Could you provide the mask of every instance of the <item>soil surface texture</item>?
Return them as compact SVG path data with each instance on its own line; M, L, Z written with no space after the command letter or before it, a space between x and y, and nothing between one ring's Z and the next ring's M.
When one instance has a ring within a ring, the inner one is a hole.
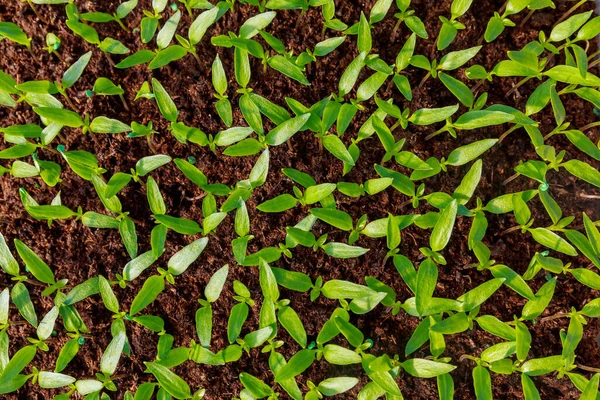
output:
M25 2L0 0L0 20L16 22L33 39L33 53L6 40L0 42L0 69L22 82L33 80L59 80L66 69L84 53L93 49L93 58L79 81L68 92L80 115L103 115L123 121L152 122L157 132L150 145L146 140L116 135L82 135L80 130L65 128L54 144L63 144L67 150L86 150L94 153L109 176L118 171L128 172L139 158L157 153L183 158L193 156L210 181L232 185L247 177L257 157L228 157L191 144L181 144L166 129L168 125L151 99L134 100L137 88L154 76L174 99L180 114L179 120L213 134L226 128L216 113L210 75L211 65L217 52L231 80L228 94L234 106L234 126L246 125L239 110L233 77L233 50L211 46L208 37L237 31L246 19L259 12L255 7L238 3L212 27L198 47L199 63L190 56L152 72L144 65L124 70L114 69L106 56L66 28L64 6L36 6L46 21L40 21ZM91 229L73 220L48 223L30 218L19 198L19 188L23 187L41 204L48 204L59 191L65 206L104 213L93 186L72 172L60 155L40 150L40 157L62 165L62 182L52 189L36 178L18 179L6 175L0 178L0 230L13 250L12 239L21 239L52 267L57 279L68 279L71 286L100 274L113 280L129 260L117 229ZM232 283L235 278L247 284L256 301L242 333L257 329L261 299L257 268L237 266L231 250L234 218L231 212L211 238L201 257L143 312L164 318L166 331L175 337L175 346L185 346L195 339L194 316L210 276L227 262L231 267L229 279L218 302L214 304L213 351L227 347L227 319L234 304ZM307 215L307 206L275 214L259 213L254 206L283 193L291 193L293 184L280 170L289 166L312 175L318 183L346 181L360 183L378 176L373 167L385 153L376 137L360 142L361 155L355 168L344 177L342 162L319 148L318 140L307 131L294 135L290 144L271 148L268 182L256 190L247 204L251 220L250 252L285 241L286 230ZM361 237L356 244L371 250L363 257L342 261L300 246L293 250L293 258L283 258L274 265L328 280L343 279L364 284L364 276L373 276L394 288L401 302L412 296L390 260L382 264L387 251L385 240ZM340 75L357 54L355 36L349 36L344 44L306 70L311 86L301 85L252 58L252 90L283 107L288 96L310 105L336 92ZM504 3L499 0L477 0L460 21L466 25L449 48L439 53L434 42L441 25L440 16L449 16L451 0L413 0L411 7L424 22L431 39L418 41L415 53L438 59L447 52L477 46L489 19ZM537 187L535 182L522 176L504 185L520 160L538 159L525 131L517 130L483 156L483 176L474 196L486 201L503 194ZM215 368L188 361L175 369L193 388L205 387L207 400L237 397L242 388L238 376L243 370L273 384L266 355L255 349L236 362ZM476 260L466 244L471 219L458 217L449 246L443 251L448 264L440 267L436 296L454 298L490 279L490 273L467 267ZM489 69L536 37L541 29L547 33L573 2L559 0L556 8L537 11L521 26L526 11L511 18L517 25L486 45L466 67L476 62ZM92 377L99 369L99 358L111 339L109 332L112 316L97 295L76 305L91 334L64 373L79 377ZM401 354L419 320L401 311L396 317L380 305L374 311L351 319L374 343L373 354ZM523 274L535 252L544 249L529 236L518 232L499 233L517 224L512 214L488 215L489 226L484 243L490 247L495 260ZM280 10L268 30L296 54L335 34L330 29L322 36L323 17L318 7L305 12ZM472 361L460 359L462 355L479 355L481 351L500 340L477 327L464 333L448 336L445 354L458 368L452 372L457 399L473 399ZM405 147L422 158L446 156L453 148L481 139L499 137L507 126L460 132L455 140L446 134L424 140L441 125L395 130L396 138L406 137ZM121 357L115 399L154 377L145 371L143 362L155 359L157 335L132 322L126 326L132 349L131 357ZM202 192L171 163L151 173L161 188L169 215L201 220ZM565 214L578 216L573 226L582 227L582 210L594 220L600 219L599 201L584 196L600 194L600 190L561 171L548 173L551 192ZM424 202L418 209L403 205L408 198L391 187L377 195L354 199L335 192L338 208L349 213L355 221L365 213L370 221L387 216L431 211ZM439 80L429 79L420 87L425 71L409 67L407 75L414 89L412 102L407 102L392 84L382 87L378 95L404 108L443 107L458 102ZM131 182L118 196L137 224L140 254L150 249L150 232L154 225L143 185ZM281 298L289 298L312 340L338 304L321 296L312 304L308 295L282 289ZM600 294L563 274L545 316L578 308ZM410 32L403 25L393 37L395 4L384 20L373 27L373 51L392 64ZM528 325L533 335L532 359L561 353L560 331L567 328L568 318L540 322ZM531 81L507 96L518 78L496 78L477 89L490 94L488 104L502 103L522 110L538 82ZM361 380L356 387L338 398L353 399L368 380L361 366L338 367L319 360L298 378L300 387L332 376L355 376ZM526 300L503 285L480 310L507 322L520 313ZM578 364L600 367L599 326L595 319L585 326L584 337L576 352ZM533 378L543 399L577 398L580 393L567 378L548 375ZM404 374L397 380L405 399L437 399L436 379L417 379ZM417 264L422 257L419 248L428 245L429 232L412 226L402 231L401 253ZM562 97L572 126L580 128L597 120L592 105L572 95ZM132 52L149 47L141 42L138 32L127 32L114 23L95 23L101 38L110 36L127 44ZM453 192L468 169L469 164L425 180L427 191ZM494 398L522 399L520 376L492 374ZM32 364L39 369L53 370L59 351L68 338L59 323L48 353L39 351ZM0 108L0 126L40 122L27 104L21 103L15 108ZM338 0L335 14L349 25L358 21L362 10L368 13L374 1ZM117 96L85 96L97 77L107 77L123 87L129 112ZM125 289L114 287L122 309L126 311L146 278L156 271L153 266ZM163 267L171 255L201 235L185 236L169 232L165 252L154 265ZM30 384L3 399L49 399L61 390L44 390ZM8 330L12 349L22 348L35 333L31 326L12 325ZM375 106L373 99L357 115L343 137L348 145ZM115 12L118 0L96 2L76 0L80 11ZM559 150L597 166L559 134L549 141ZM145 10L151 10L150 0L140 0L139 5L123 22L130 30L138 26ZM30 288L37 315L44 315L54 304L34 286ZM313 231L317 237L328 232L330 240L346 241L348 235L318 220ZM60 59L42 49L47 31L61 37ZM535 116L544 135L556 126L550 106ZM287 359L300 348L281 328L278 335L287 343L280 349ZM531 202L532 215L540 226L550 220L538 199ZM178 33L185 35L192 20L178 2L182 15ZM546 281L542 273L529 282L535 292ZM590 262L582 256L568 260L585 268ZM12 285L6 274L0 274L0 288ZM427 358L430 348L424 345L414 356ZM472 87L462 68L453 74ZM587 133L597 143L600 133L596 128ZM11 306L10 320L23 319ZM11 145L0 140L0 150Z

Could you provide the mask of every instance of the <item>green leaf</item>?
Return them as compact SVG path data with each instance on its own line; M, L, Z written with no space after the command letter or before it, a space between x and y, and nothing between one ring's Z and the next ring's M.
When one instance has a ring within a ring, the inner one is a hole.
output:
M114 66L119 69L123 69L130 68L137 65L144 64L149 62L155 58L157 54L151 50L143 49L127 57Z
M91 296L95 295L100 291L98 283L98 277L92 277L83 282L76 286L68 293L63 302L63 304L67 305L71 305L84 300Z
M362 359L360 355L354 351L350 350L338 345L332 344L326 344L323 349L323 355L326 361L331 364L338 365L348 365L361 363Z
M337 158L349 165L355 165L355 161L339 137L335 135L327 135L322 138L323 146L332 154Z
M577 177L597 187L600 187L600 173L597 169L592 167L588 164L578 160L574 159L561 164L568 172Z
M109 37L106 37L98 46L99 49L106 53L117 54L128 54L130 51L124 44L119 41Z
M178 233L186 235L192 235L201 232L202 230L197 222L188 219L169 216L167 215L154 215L154 218L160 223L164 225Z
M6 384L12 380L32 361L36 354L37 346L25 346L17 351L13 356L5 367L3 372L0 376L0 385L4 386Z
M59 309L56 305L50 309L50 310L44 317L38 326L36 332L37 335L40 340L47 340L51 336L57 318L59 314Z
M344 243L330 242L320 247L329 255L329 256L342 259L355 258L359 257L363 255L370 250L362 247L348 245Z
M564 132L565 135L569 140L572 143L579 149L588 155L599 161L600 161L600 149L582 132L578 130L569 130Z
M130 126L118 120L109 118L102 116L94 118L89 127L91 132L98 133L121 133L128 132L132 130Z
M98 392L103 388L103 383L97 380L93 379L82 379L75 382L75 386L78 393L83 396Z
M119 231L121 235L124 245L128 253L131 258L136 258L138 250L137 236L135 224L131 219L126 217L120 221L119 227Z
M188 36L192 45L195 45L201 41L207 30L218 18L219 11L219 7L215 7L203 12L194 20L189 29Z
M299 351L292 356L288 362L279 372L275 377L275 382L281 382L295 377L299 375L311 366L315 358L316 352L315 350L309 350L305 349Z
M98 275L98 284L101 296L104 304L106 308L110 311L114 313L119 313L119 303L117 298L114 293L108 280L101 275Z
M520 369L522 373L531 376L537 376L544 375L553 371L558 370L564 366L564 361L560 355L541 358L533 359L527 361L521 365Z
M554 26L551 32L549 37L549 41L558 42L564 40L568 38L576 32L590 17L593 13L593 11L588 11L588 12L577 14L572 16L566 20Z
M214 140L215 145L220 146L227 146L236 143L245 138L253 132L253 129L249 127L233 127L226 130L218 132Z
M148 202L151 210L153 214L166 214L166 207L163 198L161 194L157 183L152 177L148 177L146 186Z
M343 211L334 209L316 208L310 210L311 214L323 221L339 229L346 231L351 231L353 228L353 221L351 216Z
M12 301L18 309L20 314L25 318L25 320L35 327L39 326L36 313L28 291L26 286L23 283L19 282L14 285L11 291L11 297Z
M456 218L458 203L456 199L453 199L443 210L440 215L439 219L438 219L430 237L430 246L433 251L440 251L444 249L448 243L450 239Z
M361 71L365 64L367 53L362 52L350 63L340 78L338 88L340 97L350 93L356 82Z
M483 46L478 46L467 49L456 51L450 52L441 58L439 63L437 69L447 71L454 70L462 66L474 57L480 50Z
M145 176L150 172L162 166L168 164L172 160L170 156L166 155L159 154L157 155L149 156L139 159L136 163L136 172L141 176Z
M546 308L550 302L553 296L556 285L556 278L553 278L547 282L537 291L535 299L529 300L525 305L522 310L522 317L527 320L533 320L543 312Z
M531 299L535 298L535 296L531 289L520 275L510 268L504 265L499 264L489 268L495 278L501 278L505 279L504 283L511 288L516 292L527 299Z
M227 279L229 271L229 266L226 264L214 273L210 279L204 290L204 294L208 302L212 303L217 301L220 295L224 285Z
M132 316L138 313L155 300L160 293L164 290L165 286L165 277L157 275L153 275L147 279L133 301L130 308L130 315Z
M113 375L115 371L121 356L127 338L125 332L119 332L111 341L105 350L100 361L100 371L109 376Z
M261 13L247 19L240 28L239 32L239 36L242 38L249 39L257 35L259 32L261 30L268 26L276 16L276 12L270 11Z
M480 182L482 170L482 160L480 159L474 163L469 170L465 175L462 180L460 185L456 188L452 196L454 198L457 200L458 205L463 205L467 204L469 200L473 195L479 182Z
M496 139L485 139L480 141L474 142L467 145L462 146L454 150L450 153L446 162L447 165L460 166L465 164L477 158L488 150L496 144L498 140Z
M361 13L358 26L358 37L357 46L359 53L363 53L363 52L368 54L371 50L372 46L371 29L370 25L366 17L362 11Z
M558 65L543 73L547 76L556 81L571 84L575 84L583 86L590 86L594 87L600 85L600 78L599 78L591 73L587 73L585 78L580 75L579 68L565 65Z
M490 400L494 397L492 395L492 391L491 380L490 375L487 369L479 365L474 368L472 373L473 377L475 393L477 400Z
M504 279L495 278L488 281L467 292L456 299L460 304L457 311L467 312L472 310L483 303L496 292L503 283Z
M307 188L304 194L304 201L308 204L313 204L318 202L324 199L332 193L337 188L336 184L330 183L320 184L311 186Z
M152 78L152 86L158 107L162 115L169 121L173 123L177 121L178 115L178 111L175 104L160 82L154 78Z
M56 122L64 126L75 128L78 128L84 125L82 120L80 116L76 113L72 111L59 108L47 107L34 107L33 109L38 115L51 121Z
M239 376L240 381L253 398L261 399L270 396L274 391L265 383L261 380L246 372L242 372Z
M276 279L269 265L264 259L260 258L259 261L259 265L260 271L259 275L260 279L260 285L264 296L270 298L274 302L278 301L279 295L279 291Z
M55 280L54 274L47 264L36 255L29 247L19 240L15 238L14 242L16 250L23 261L30 271L38 281L49 284L53 284Z
M99 37L97 31L92 27L83 23L70 19L66 23L69 28L76 34L80 36L90 44L99 45L100 43Z
M537 242L550 249L572 256L577 256L578 254L576 250L566 240L559 236L555 233L545 228L538 228L530 229L529 231Z
M179 45L172 45L162 50L158 51L153 59L148 66L150 70L160 68L167 65L172 62L180 59L184 57L187 53L186 49ZM156 96L156 90L155 93Z
M64 89L71 88L74 84L80 77L87 66L90 60L92 55L92 50L83 55L64 72L62 79L62 84Z
M377 293L372 289L367 286L357 284L341 280L330 280L324 284L321 290L324 296L331 299L353 299L370 296Z
M208 238L205 237L197 240L185 246L171 257L168 262L168 272L176 276L182 274L200 255L208 243Z
M0 232L0 265L4 271L11 275L15 276L19 275L19 265L9 249L4 237Z
M471 110L460 116L452 125L454 128L462 130L467 130L483 128L489 126L501 125L507 122L513 121L516 117L513 115L502 111L488 110Z
M277 317L281 325L299 345L303 348L305 348L307 344L307 335L304 327L298 315L292 308L288 306L284 306L279 309Z
M264 212L281 212L293 208L297 204L298 200L290 194L283 194L271 199L266 201L260 204L256 207L259 211Z
M424 108L416 110L408 119L411 123L417 125L430 125L437 122L444 121L455 113L458 109L459 105L457 103L456 105L439 108Z
M427 304L431 299L433 295L437 283L438 273L438 269L434 262L429 258L422 261L417 272L416 285L416 291L415 295L416 307L418 313L423 314L426 308Z
M38 383L41 388L50 389L58 388L70 385L76 381L76 378L68 375L53 372L45 371L40 371L38 375Z
M17 25L11 22L7 22L3 21L4 22L0 22L0 37L4 38L4 37L19 44L23 45L29 48L30 46L31 39L27 37L23 30Z
M124 94L124 90L119 86L114 84L110 79L101 77L95 80L95 82L92 90L94 94L101 95L120 95Z
M303 127L310 117L311 114L307 113L295 117L288 120L280 124L275 128L270 131L266 136L266 143L272 146L276 146L280 145L284 143L288 140Z
M316 44L314 50L314 54L318 57L322 57L332 52L344 42L347 36L340 36L338 37L333 37L322 41Z
M521 374L521 382L523 393L525 400L541 400L540 394L535 386L534 382L526 374Z
M162 388L167 391L170 395L177 399L187 399L192 397L189 385L180 377L165 367L159 364L151 362L144 362L149 372L153 374Z
M434 361L426 359L414 358L405 361L401 363L402 368L411 375L420 378L430 378L445 374L453 371L457 367L452 365L441 362Z
M57 358L55 371L59 372L65 369L68 364L75 356L78 352L79 346L77 339L71 339L66 342L61 349Z
M583 284L592 288L598 290L600 289L600 275L599 275L592 271L584 268L574 268L568 270L577 280Z
M175 33L181 17L181 13L178 9L165 23L159 32L156 38L157 47L160 49L164 49L170 44Z
M441 81L460 102L467 107L472 107L474 99L473 93L470 88L460 81L444 73L440 72L438 76Z
M324 380L319 383L318 388L319 392L326 396L334 396L346 392L351 389L357 385L359 381L357 378L349 377L337 377L333 378L328 378Z
M126 280L131 281L138 277L138 276L152 265L156 259L152 251L148 251L139 255L139 256L128 262L123 270L123 276Z
M231 311L228 322L227 330L227 334L229 342L232 343L236 341L247 318L248 317L249 309L248 305L245 303L239 303L234 306Z
M268 63L270 67L278 71L292 79L297 81L305 85L310 85L310 82L309 82L300 68L285 57L278 55L276 55L268 59Z

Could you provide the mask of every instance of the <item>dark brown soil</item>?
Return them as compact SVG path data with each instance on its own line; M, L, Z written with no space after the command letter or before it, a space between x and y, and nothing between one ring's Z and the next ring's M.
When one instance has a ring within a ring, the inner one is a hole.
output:
M160 115L153 100L133 100L140 85L154 75L174 98L182 121L212 134L224 128L215 111L209 69L217 51L229 75L233 76L233 51L209 45L207 36L236 31L244 20L258 12L254 8L239 4L210 29L199 48L201 67L190 56L152 73L143 65L125 71L112 68L106 57L75 35L66 27L63 6L37 6L48 23L39 21L26 3L0 0L0 19L18 23L33 40L35 59L22 47L0 40L0 68L21 82L40 79L57 80L84 51L95 50L89 67L69 93L80 114L104 115L125 121L152 122L159 133L153 144L157 152L179 158L194 155L209 180L231 185L247 177L257 157L235 158L212 154L207 148L180 144L166 131L167 123ZM14 237L22 240L51 266L58 279L67 278L72 285L101 273L112 280L129 260L117 230L90 229L75 221L46 223L33 220L23 209L17 191L22 186L41 203L48 203L60 189L64 205L89 211L104 211L91 184L77 177L59 157L44 150L39 157L61 163L63 182L53 189L36 179L0 178L0 230L11 244ZM257 269L237 266L229 247L234 236L232 216L227 216L199 260L146 310L165 319L167 332L175 336L176 346L186 346L195 338L194 315L203 289L212 273L227 262L232 266L229 280L214 311L213 351L226 347L226 321L234 302L231 281L238 278L249 287L256 302L243 332L256 330L261 297ZM319 151L317 139L305 132L293 137L291 145L272 148L268 182L256 191L248 204L252 225L251 251L283 242L286 227L294 224L308 213L302 206L277 215L257 213L254 206L279 194L291 192L292 184L280 171L290 166L310 174L319 182L363 181L377 176L373 168L385 152L376 139L361 142L361 158L351 173L342 178L342 163L328 153ZM337 91L337 79L356 54L355 36L331 54L321 59L307 71L311 86L302 86L253 60L251 88L283 107L287 96L309 105ZM340 261L303 248L293 250L294 258L279 260L278 265L326 280L340 278L363 284L365 276L374 276L393 287L402 301L411 295L391 264L381 265L386 252L385 240L361 237L357 244L371 250L365 257ZM522 177L505 186L501 183L513 174L518 161L537 158L525 132L520 129L483 156L485 172L476 194L485 201L505 193L536 187L534 182ZM238 362L221 367L209 367L187 362L175 370L194 388L206 387L208 399L232 398L240 393L239 372L246 371L272 384L266 355L255 351ZM443 252L449 264L441 267L436 296L455 298L490 278L490 274L466 267L475 260L465 242L471 223L459 217L450 246ZM99 136L96 141L76 130L64 130L66 148L92 151L109 173L129 170L139 158L154 153L144 139L126 139L123 135ZM65 372L78 377L92 377L98 370L98 361L111 336L107 335L112 319L97 295L76 306L92 334ZM518 27L525 13L514 17L517 27L507 29L496 42L485 45L474 61L489 69L506 57L506 50L516 50L537 37L539 30L547 32L572 3L559 1L556 10L537 11L523 27ZM373 354L401 354L419 320L402 313L394 317L380 306L368 315L353 317L353 321L375 344ZM518 231L501 237L498 233L516 224L512 215L488 215L489 227L485 241L492 249L493 259L523 273L539 245ZM457 399L474 399L471 374L473 362L458 360L464 354L476 355L498 340L477 328L448 338L444 355L452 358ZM159 182L170 215L200 220L202 192L170 164L151 174ZM144 372L143 361L154 360L157 335L132 323L127 325L133 356L122 358L116 373L127 376L118 381L118 399L152 377ZM297 54L321 40L321 10L311 8L304 16L297 12L280 12L268 29ZM481 138L498 137L506 127L460 132L457 140L444 135L425 142L424 137L436 128L411 126L409 131L396 131L407 140L405 147L423 158L445 156L454 148ZM585 198L581 194L600 194L600 190L563 173L550 173L551 192L567 215L577 215L574 225L580 227L582 210L595 220L600 219L598 201ZM416 210L399 207L407 198L391 188L378 195L357 200L336 194L337 206L357 219L366 213L371 221L387 215L427 211L426 205ZM407 73L414 88L414 100L408 104L391 84L379 93L382 98L392 98L404 108L438 107L458 103L439 81L430 79L421 88L416 88L424 73L413 68ZM448 51L474 46L483 34L487 20L502 6L503 1L479 0L461 20L469 28L461 32ZM137 222L140 252L150 250L151 219L144 188L133 182L120 195L123 206ZM309 335L314 338L337 304L322 297L312 304L307 295L281 290L301 318ZM560 276L555 297L543 316L579 307L599 295L568 276ZM566 318L531 325L533 343L530 358L560 354L560 331L568 326ZM392 42L394 5L386 19L375 26L372 51L391 63L410 32L404 27ZM530 82L508 97L504 96L518 80L497 78L480 89L489 91L489 104L502 103L522 110L536 83ZM341 368L317 361L299 380L303 390L308 379L317 382L327 377L346 375L360 377L360 384L340 398L353 399L368 379L359 367ZM507 321L519 314L525 300L503 286L480 310ZM426 24L430 37L435 38L441 25L438 16L448 15L451 1L413 0L413 7ZM568 379L550 375L534 378L543 399L575 398L579 393ZM600 367L600 351L596 339L600 329L594 319L585 328L584 338L577 350L579 364ZM404 375L398 381L406 399L436 399L436 379L417 379ZM117 98L84 96L99 76L108 77L124 87L131 112L125 111ZM569 95L564 100L571 126L582 127L596 119L591 104ZM418 263L420 247L427 244L428 233L412 226L404 231L401 253ZM426 180L427 192L442 191L451 193L467 170L467 165ZM492 375L495 398L522 398L519 376ZM110 36L125 42L133 52L144 47L137 34L127 33L115 23L93 24L103 37ZM1 126L38 122L37 116L22 102L16 109L0 108ZM67 339L65 330L58 329L58 335L47 353L39 352L32 364L40 369L53 370L58 352ZM374 1L337 1L337 15L349 24L358 21L361 10L369 11ZM4 399L46 399L61 392L29 385ZM174 252L196 238L169 233L165 255L155 265L163 265ZM10 326L11 349L20 349L35 332L31 327ZM47 31L60 35L62 62L42 50ZM125 311L151 269L125 289L116 292ZM75 1L81 11L114 11L119 2L111 0L97 6L91 2ZM138 8L124 20L129 29L138 26L144 9L151 9L150 0L141 0ZM344 135L349 142L374 107L370 101ZM32 296L38 315L44 315L53 303L32 286ZM561 137L555 137L550 144L597 166ZM434 39L418 41L417 53L439 58ZM554 121L549 107L537 116L544 134L552 129ZM328 225L317 222L314 234L328 233L340 241L346 238ZM535 200L534 218L540 226L548 220L542 205ZM290 338L281 350L287 358L298 349ZM185 14L179 27L184 37L191 19ZM530 282L535 291L545 282L542 274ZM233 80L228 94L235 105L238 97ZM582 267L590 263L582 257L568 260ZM244 125L240 111L234 111L234 124ZM0 288L12 283L0 273ZM11 309L11 320L22 319L15 309ZM427 345L415 355L429 356ZM590 131L593 139L598 141L598 131Z

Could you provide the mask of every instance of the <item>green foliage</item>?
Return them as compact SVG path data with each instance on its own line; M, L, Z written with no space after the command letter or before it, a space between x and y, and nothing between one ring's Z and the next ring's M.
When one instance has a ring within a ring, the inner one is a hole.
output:
M477 46L457 49L455 40L470 16L480 17L477 3L470 0L453 0L437 34L418 16L423 6L402 0L378 0L348 25L332 0L242 0L252 15L239 23L239 31L210 36L231 26L227 13L239 6L233 1L180 0L189 16L165 0L152 0L134 31L144 46L131 55L128 44L106 35L96 24L118 25L128 34L137 0L123 1L114 12L82 11L67 0L30 0L27 4L65 4L66 26L91 50L81 55L64 54L64 30L46 34L43 50L62 61L75 60L56 81L29 80L0 71L0 105L16 115L32 110L19 124L0 127L4 145L0 153L2 179L19 180L19 195L25 218L85 229L117 230L123 245L105 244L131 258L124 266L107 266L103 276L67 277L54 248L48 250L32 237L7 239L0 233L0 266L8 277L0 295L0 395L18 391L25 385L67 390L55 398L104 399L121 387L119 365L125 357L142 360L149 375L128 399L200 399L205 389L190 387L178 366L191 362L219 367L262 352L268 355L268 374L259 377L240 371L240 399L277 398L285 392L296 400L345 395L360 383L357 399L402 398L402 373L418 379L436 378L439 399L453 399L456 367L472 375L473 394L479 399L492 399L494 374L519 375L524 398L542 399L535 377L550 374L569 378L584 399L597 399L600 375L580 374L579 358L588 325L600 316L600 303L591 291L587 302L549 316L554 300L567 282L579 291L600 290L600 223L591 208L581 215L567 215L563 188L600 188L600 147L592 130L598 123L580 126L565 102L568 96L600 108L600 78L593 73L596 63L590 42L600 34L600 17L575 12L585 1L579 2L554 26L517 50L510 50L489 70L476 63L490 57L482 49L514 25L520 12L526 21L538 10L556 7L552 1L510 0L492 15ZM83 379L63 373L96 329L87 329L82 313L88 301L98 302L113 315L95 377ZM181 343L169 333L173 322L158 316L166 298L182 291L199 297L194 322L198 342ZM190 106L169 73L197 60L202 95L213 95L216 114L201 114L203 128L191 126ZM323 15L323 39L296 54L294 45L279 38L283 14L298 13L297 34L311 6ZM89 96L117 96L127 111L127 96L135 92L135 102L156 102L156 120L124 121L97 113L98 99L69 98L84 91ZM375 312L393 315L409 327L403 354L394 354L367 337L373 333L363 316ZM514 158L507 135L518 129L533 150L514 159L514 174L488 198L494 157L505 153ZM137 140L145 136L149 150L125 171L115 170L101 150L103 140ZM478 354L464 354L459 361L446 351L447 336L482 331L498 339ZM117 69L146 68L153 74L138 87L131 88L127 75L90 76L89 63L101 63L98 53ZM525 241L531 253L522 266L496 263L498 237L514 235L508 243ZM39 204L35 198L47 198L39 186L55 187L61 183L71 190L82 184L95 188L81 207L55 193L49 204ZM306 153L298 164L293 151L298 143L315 141L301 148L321 153L344 178L304 172L313 154ZM560 346L541 357L535 343L542 320L561 319ZM8 46L23 46L39 62L28 28L0 21L0 38ZM304 378L314 364L361 365L363 375L326 377L319 384ZM343 62L341 76L327 76L338 89L318 101L305 93L329 63ZM502 286L524 299L509 322L489 313ZM527 82L532 86L519 94L521 110L500 103L493 90L497 79L519 77L507 97ZM409 104L430 78L439 79L431 89L450 93L458 101L416 106ZM233 182L220 179L221 161L253 157L248 178ZM390 43L402 39L392 64L383 56L377 24L394 17ZM129 335L143 329L157 335L155 360L139 354ZM467 267L475 268L459 297L446 299L448 270L464 275ZM326 268L337 268L336 279L323 279L301 258L311 249ZM455 140L440 154L427 155L425 141L446 132ZM58 345L54 371L37 370L38 354ZM299 85L285 97L263 90L258 79L272 79L274 85ZM32 325L26 346L15 347L12 325ZM140 192L147 199L150 215L126 209ZM226 315L227 342L218 349L212 326L222 326ZM435 40L439 56L416 54L427 40ZM155 142L158 133L173 135L175 147ZM207 276L199 287L181 288L190 277ZM519 178L528 190L513 192L504 186ZM358 277L343 268L360 271L377 267L377 275ZM219 48L207 72L206 45ZM265 221L290 223L258 233ZM230 247L233 257L228 264L214 264ZM477 90L487 80L493 105L487 106L488 94ZM95 146L86 146L77 136L90 133ZM308 321L307 307L314 307L320 318ZM410 255L411 242L418 243L421 256ZM472 88L462 81L462 74L479 82ZM378 159L369 176L364 161ZM423 74L419 87L413 87L414 74ZM508 226L503 232L491 232L499 224ZM269 171L270 163L289 167ZM435 191L435 183L443 182L444 191ZM496 127L508 129L496 138ZM235 303L224 311L227 297Z

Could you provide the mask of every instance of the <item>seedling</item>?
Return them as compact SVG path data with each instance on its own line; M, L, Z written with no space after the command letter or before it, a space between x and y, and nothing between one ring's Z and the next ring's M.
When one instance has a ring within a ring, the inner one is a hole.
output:
M119 76L94 76L89 87L76 88L94 54L74 55L63 52L72 37L46 33L44 50L62 60L76 59L59 80L27 80L16 66L0 74L0 103L20 122L2 126L1 179L18 179L25 234L48 222L50 237L75 229L115 229L98 233L98 238L120 236L121 243L105 243L124 266L90 260L90 277L69 274L69 253L48 253L47 243L8 228L8 240L0 233L0 266L8 278L0 293L0 394L23 396L61 388L56 398L108 399L110 391L126 399L201 399L212 389L190 386L181 372L188 362L211 366L218 373L224 365L244 366L250 358L257 372L239 371L240 390L228 397L277 399L285 393L295 400L331 397L402 398L403 378L436 379L440 400L454 398L454 378L472 380L475 397L488 400L494 392L492 374L514 375L527 399L540 398L535 376L567 377L585 400L597 398L600 371L581 363L581 346L593 319L600 317L599 298L560 308L565 286L586 297L587 290L600 290L600 222L592 207L576 214L563 204L565 190L580 191L580 184L590 185L579 197L588 205L599 197L591 191L600 187L600 152L593 131L600 123L572 113L573 100L600 108L597 52L590 44L600 32L600 19L589 12L574 13L586 1L580 0L550 28L491 65L483 46L452 48L468 12L480 13L471 0L455 0L440 17L441 28L435 39L441 58L416 54L432 25L409 0L397 0L395 16L388 16L393 0L378 0L366 11L329 0L240 0L247 18L231 24L238 2L227 0L212 4L204 0L152 1L138 28L143 46L130 56L125 18L138 5L138 0L123 1L114 12L82 12L68 0L26 0L37 15L34 4L64 4L67 28L110 58L117 54ZM524 25L536 10L555 7L552 1L509 0L490 20L480 44L498 39L515 14L528 10L521 20ZM136 141L145 136L152 154L141 154L123 171L110 163L119 153L104 154L106 136L142 152ZM131 117L99 113L97 101L88 100L85 108L68 96L69 87L89 96L118 96ZM494 343L453 360L446 348L449 335L477 337L494 335ZM387 351L385 325L371 323L374 315L403 319L403 354ZM123 394L117 368L123 356L145 367L144 383ZM84 378L67 367L76 365L79 349L91 343L104 345L93 375ZM0 21L0 38L9 46L25 46L36 62L28 27ZM177 62L206 94L215 96L215 113L205 108L206 97L192 100L179 92ZM560 345L540 358L534 341L541 332L538 324L553 320ZM526 269L507 262L500 241L509 246L523 240L530 250ZM180 315L163 315L162 308L178 292L200 303ZM403 23L409 29L391 57L384 47L385 18L393 18L392 43ZM509 318L499 319L491 306L503 286L502 298L518 308ZM313 367L327 370L329 366L357 365L343 373L307 381ZM474 278L458 282L462 295L448 296L448 271ZM193 324L198 338L183 344L172 327L175 316L178 329ZM321 27L301 27L310 6L323 15ZM139 355L140 333L154 334L155 351ZM439 96L423 97L423 86L430 77L441 81ZM94 324L98 305L113 317L101 333ZM496 85L506 79L518 78L501 103ZM326 79L338 89L323 84L323 65L344 62L343 72L327 71ZM299 14L296 27L277 38L291 12ZM218 173L233 170L220 162L251 170L241 178ZM147 67L154 76L140 84L130 73ZM516 134L525 134L535 153L523 151ZM454 71L464 68L467 78L478 81L471 90ZM213 336L226 321L227 343L223 345ZM42 354L56 366L49 372L36 363ZM152 137L165 129L178 141L156 140ZM201 69L192 72L184 58L191 53ZM12 336L16 327L28 333L19 345ZM125 29L118 37L109 37L113 21ZM419 88L411 85L419 69L426 71ZM315 40L312 33L329 29L336 33ZM155 116L137 115L156 102ZM298 49L297 34L305 34L308 45ZM279 220L285 223L261 231L263 224ZM425 141L447 132L457 143L440 136L434 143ZM74 189L85 192L85 202L79 204ZM12 205L9 180L3 199ZM136 92L131 110L124 96ZM528 189L508 191L511 181ZM324 170L315 160L337 163ZM0 224L17 222L18 211ZM223 302L232 297L234 304L223 312ZM372 336L375 325L385 333ZM213 28L225 34L210 37ZM276 79L262 86L258 79ZM459 102L446 101L451 93Z

